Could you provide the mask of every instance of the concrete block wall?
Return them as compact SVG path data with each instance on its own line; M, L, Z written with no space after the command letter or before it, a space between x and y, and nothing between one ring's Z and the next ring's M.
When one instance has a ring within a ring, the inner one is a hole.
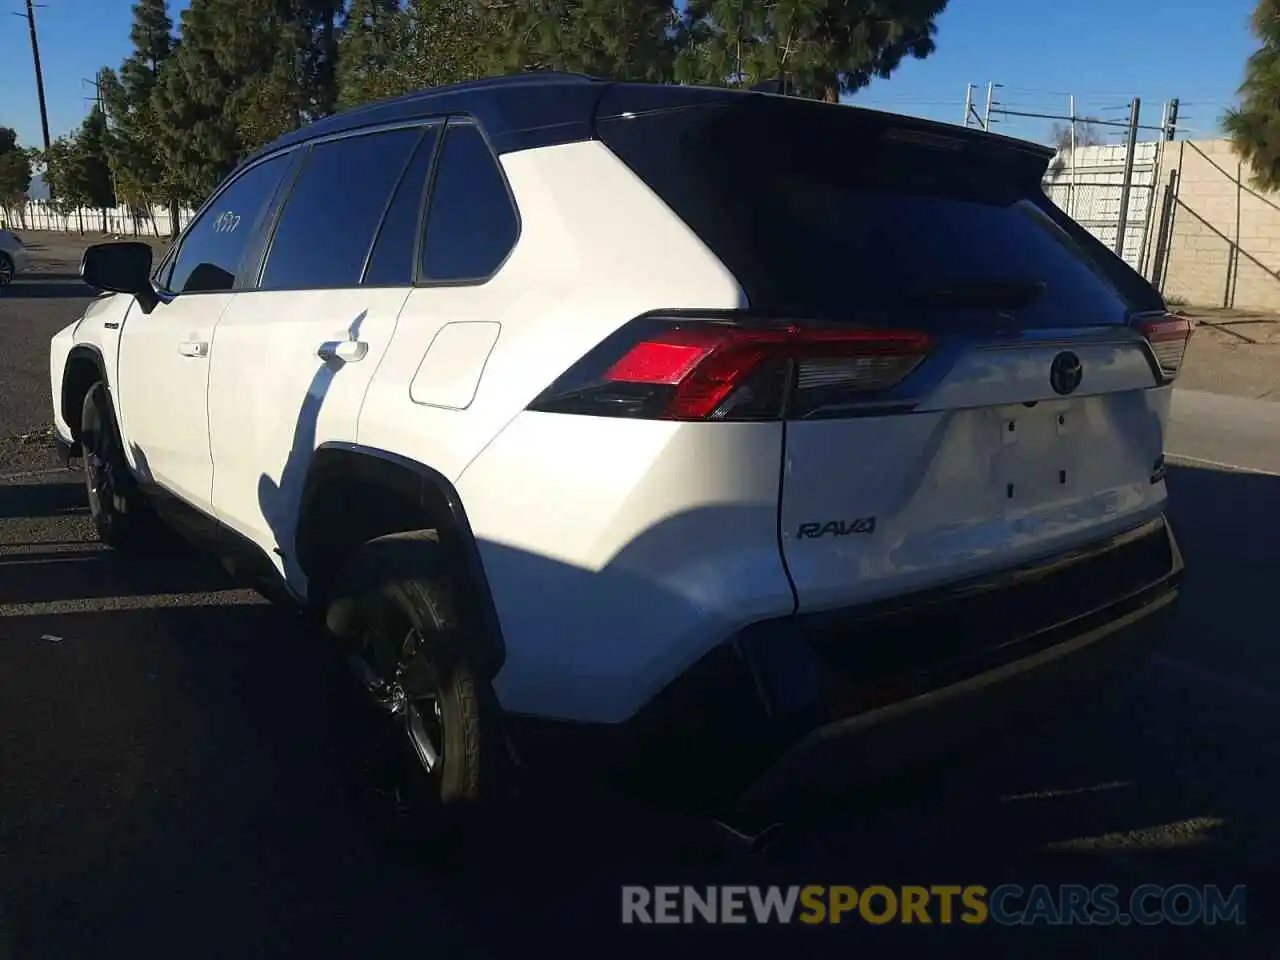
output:
M1197 305L1280 311L1280 193L1262 191L1252 184L1247 164L1243 163L1228 140L1180 141L1166 144L1157 179L1156 206L1159 211L1172 174L1174 178L1165 231L1165 255L1152 266L1151 278L1167 296Z

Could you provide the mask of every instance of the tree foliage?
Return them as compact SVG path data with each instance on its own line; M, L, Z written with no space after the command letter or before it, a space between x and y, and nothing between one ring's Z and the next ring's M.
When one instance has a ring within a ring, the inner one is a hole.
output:
M935 50L936 19L947 6L944 0L689 0L681 16L676 74L680 81L733 86L783 79L787 90L795 95L838 102L840 96L865 87L876 77L888 78L906 57L925 58Z
M115 206L117 202L107 150L108 136L107 120L102 110L95 105L78 130L53 141L41 157L45 168L44 177L57 206L64 210L84 207L105 210Z
M172 57L161 72L152 100L160 153L184 201L198 203L247 154L285 132L332 110L336 97L337 44L335 19L340 7L338 0L194 0L181 16L181 38Z
M121 194L131 202L159 199L197 204L250 152L289 130L333 111L423 88L518 70L573 71L617 79L738 86L780 79L791 94L832 101L894 71L906 57L925 57L934 50L935 23L947 0L407 0L193 0L182 13L176 41L165 0L135 0L132 36L135 51L116 71L103 71L100 84L111 123L108 150Z
M485 56L487 16L477 4L463 0L411 0L402 7L393 0L355 0L348 14L339 45L339 104L345 108L429 87L475 79L487 73Z
M174 191L156 144L156 121L152 104L152 97L162 69L174 50L173 26L166 0L139 0L133 7L133 23L129 35L135 49L116 71L105 67L99 74L98 85L110 125L107 150L118 191L125 202L140 205L159 200L170 200Z
M1262 44L1247 62L1244 81L1239 89L1240 101L1236 108L1228 110L1223 120L1223 126L1241 155L1250 165L1253 175L1260 185L1272 189L1280 189L1280 0L1261 0L1252 17L1252 30Z
M663 81L672 80L675 49L676 10L670 0L484 0L483 11L489 27L482 55L493 72L545 69L576 72L622 80Z
M19 145L16 132L12 128L0 127L0 205L7 207L19 206L24 202L31 183L32 173L30 153Z
M1075 122L1075 144L1076 148L1105 145L1105 136L1096 117L1080 117ZM1050 143L1060 151L1070 151L1072 144L1072 127L1070 123L1054 123L1050 129L1049 135Z

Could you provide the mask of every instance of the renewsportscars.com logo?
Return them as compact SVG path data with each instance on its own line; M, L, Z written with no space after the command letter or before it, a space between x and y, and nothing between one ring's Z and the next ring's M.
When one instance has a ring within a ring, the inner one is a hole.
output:
M1037 885L1027 888L1013 883L991 887L975 885L890 886L872 885L862 888L850 886L623 886L621 901L623 924L799 924L826 925L848 922L872 924L933 925L955 924L1128 926L1169 924L1178 926L1246 923L1247 888L1239 885L1226 892L1216 886L1142 884L1126 894L1114 885Z

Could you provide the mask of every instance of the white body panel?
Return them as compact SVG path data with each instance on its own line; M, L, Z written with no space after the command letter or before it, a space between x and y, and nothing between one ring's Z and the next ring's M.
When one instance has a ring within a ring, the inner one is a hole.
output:
M367 388L390 343L398 315L409 291L393 287L306 291L258 291L238 293L214 333L209 401L210 440L214 461L213 502L218 520L256 544L302 593L305 579L293 563L293 537L303 484L316 446L331 441L354 443L359 410ZM332 351L345 340L358 347L350 361L320 358L321 348Z
M499 610L508 657L496 687L507 710L572 719L621 720L723 636L725 625L790 611L793 600L776 546L776 506L781 428L768 426L743 433L674 425L521 414L530 401L580 356L627 321L649 310L674 306L729 308L743 304L740 286L698 239L604 146L589 142L505 155L501 160L520 208L523 228L516 247L496 277L483 285L415 289L408 297L390 350L367 395L360 417L358 441L431 466L459 485ZM449 335L451 363L433 376L435 342L442 329L480 323L501 325L494 343L471 326ZM707 538L707 548L689 547L683 560L674 554L677 544ZM704 460L724 454L724 477ZM728 518L751 514L739 530ZM670 553L654 553L651 544L660 540ZM700 459L700 437L713 444ZM467 386L482 374L471 398ZM744 468L751 476L727 480Z
M493 279L481 285L417 288L408 295L392 345L369 390L360 417L358 440L362 445L392 451L432 467L452 481L528 403L575 360L624 323L647 310L676 305L713 308L735 307L743 303L739 285L712 254L616 157L599 143L585 142L505 155L501 161L521 211L522 233L508 260ZM498 323L502 331L488 352L480 336L455 353L457 360L442 385L429 383L422 372L424 357L446 323ZM465 410L414 402L409 384L425 399L478 377L484 375Z
M110 392L115 390L115 360L119 328L133 303L130 297L112 294L99 297L90 302L81 318L67 325L51 338L50 353L50 371L54 429L63 439L70 440L80 423L71 424L64 418L62 408L62 383L67 361L73 348L81 344L95 349L102 355L107 371L107 385ZM79 411L72 411L72 416L79 416ZM131 453L126 443L126 453Z
M215 326L235 295L228 293L206 293L182 296L158 305L149 316L134 305L120 327L115 398L122 435L134 467L145 480L157 483L204 513L212 514L213 464L209 440L208 405L211 345Z
M789 423L780 522L783 548L802 612L849 606L957 580L1061 551L1134 525L1164 509L1165 484L1150 482L1163 446L1171 387L1159 389L1142 344L1119 330L1116 340L1102 340L1086 329L1075 343L1058 335L1019 344L975 345L963 350L913 413ZM1080 359L1084 373L1079 389L1066 398L1052 391L1049 370L1054 357L1069 347ZM801 525L873 519L873 532L803 536Z
M473 400L489 356L501 332L501 323L480 320L469 322L452 322L441 327L431 342L410 384L409 395L414 404L464 411Z
M781 524L787 564L796 585L801 610L818 610L863 603L964 578L1057 552L1132 526L1164 509L1166 484L1149 482L1160 451L1170 388L1074 400L1045 401L1030 409L1023 404L855 420L790 424ZM875 517L875 533L805 539L796 535L802 523Z
M712 647L751 622L792 613L795 601L777 547L777 488L782 424L690 424L522 413L462 476L458 488L476 536L507 644L507 659L495 686L506 710L541 716L601 722L622 721Z

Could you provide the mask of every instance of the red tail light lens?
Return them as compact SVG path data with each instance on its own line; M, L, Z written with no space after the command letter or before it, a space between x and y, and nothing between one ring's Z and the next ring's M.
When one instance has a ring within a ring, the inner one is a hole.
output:
M1167 381L1172 381L1178 374L1194 329L1193 322L1188 318L1171 314L1163 314L1157 318L1146 320L1141 324L1140 329L1150 345L1154 354L1162 376Z
M541 411L693 421L778 419L799 405L809 411L817 402L855 395L861 398L888 390L905 380L933 347L929 336L915 331L817 327L789 321L747 325L726 320L643 317L587 355L538 398L529 408Z

